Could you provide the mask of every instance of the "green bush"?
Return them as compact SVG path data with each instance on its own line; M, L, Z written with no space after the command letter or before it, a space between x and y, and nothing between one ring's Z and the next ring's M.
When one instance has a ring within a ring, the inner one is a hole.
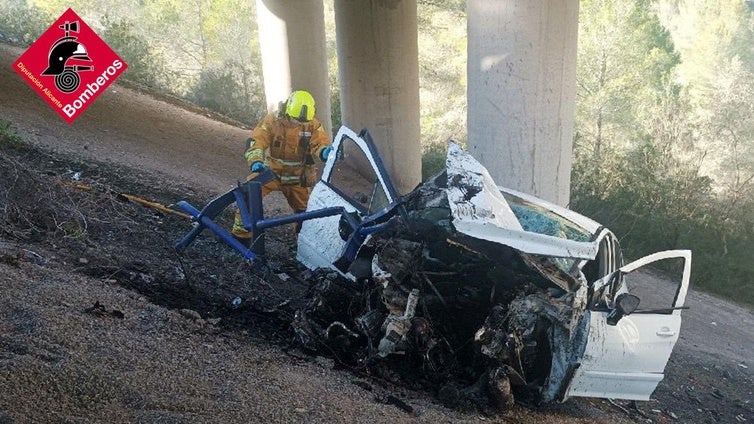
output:
M41 35L55 19L33 6L28 5L25 0L6 0L0 3L0 38L16 44L30 45Z
M127 80L151 87L158 88L168 87L172 76L165 63L164 58L153 49L148 41L134 32L134 25L126 19L114 20L105 15L100 22L104 28L101 34L104 41L126 61L128 67L122 76Z
M0 147L4 148L6 147L13 148L17 148L25 146L25 143L19 135L11 128L11 124L6 121L0 121Z
M331 123L333 131L333 135L335 135L342 125L341 105L340 98L340 92L336 84L332 84L330 92L331 119Z
M422 159L422 180L426 180L428 178L444 169L446 165L446 160L447 146L442 143L435 143L431 144L427 144L423 146Z
M724 216L725 199L718 199L712 189L713 180L699 174L694 167L674 160L656 149L650 142L638 148L618 155L607 172L596 172L583 162L574 165L571 205L573 209L609 227L619 238L627 260L635 259L660 250L689 249L693 251L692 270L692 286L754 305L754 286L750 277L754 274L754 263L750 258L754 240L754 229L751 205L740 207Z
M188 95L189 100L199 105L221 113L249 125L254 125L261 120L266 112L265 99L258 94L264 92L263 88L258 80L252 77L252 73L249 67L234 61L227 61L222 66L204 69L197 82L192 88Z

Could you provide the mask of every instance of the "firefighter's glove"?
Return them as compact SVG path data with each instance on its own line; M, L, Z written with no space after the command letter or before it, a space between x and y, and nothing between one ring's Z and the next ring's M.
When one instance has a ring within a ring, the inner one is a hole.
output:
M255 172L258 173L262 172L268 168L263 162L260 161L256 161L251 164L250 168L251 172Z
M327 160L332 152L333 152L333 148L332 146L328 146L320 152L320 157L323 162ZM336 153L336 161L341 160L343 156L342 150L339 149Z

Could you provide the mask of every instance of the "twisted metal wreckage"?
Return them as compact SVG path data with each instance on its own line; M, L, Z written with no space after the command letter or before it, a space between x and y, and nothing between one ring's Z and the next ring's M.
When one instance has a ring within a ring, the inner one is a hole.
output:
M691 252L683 250L659 252L624 266L617 239L608 229L584 216L531 196L497 186L483 166L453 142L449 146L445 171L429 179L403 198L398 195L367 131L357 134L344 126L336 136L332 147L371 172L353 173L337 155L331 155L313 192L306 212L283 217L263 218L261 185L275 177L266 173L216 198L200 211L183 201L177 204L199 224L175 246L181 251L206 227L248 260L257 261L264 257L263 230L294 222L304 222L298 238L297 260L314 271L307 305L297 310L292 326L302 347L330 352L343 362L410 377L411 383L439 388L436 393L447 405L510 408L515 397L534 402L560 401L577 396L647 400L660 380L678 336L690 274ZM627 292L627 274L652 262L682 258L683 270L673 303L662 309L638 310L639 298ZM249 250L212 220L231 203L237 203L246 226L259 241Z

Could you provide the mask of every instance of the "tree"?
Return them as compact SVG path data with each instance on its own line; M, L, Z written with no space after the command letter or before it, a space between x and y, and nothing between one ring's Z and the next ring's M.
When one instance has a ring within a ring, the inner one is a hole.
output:
M466 46L465 1L453 0L425 0L418 3L420 87L422 144L423 156L422 165L423 179L437 172L445 166L446 143L450 139L465 143L467 133L466 124Z
M648 119L655 111L655 106L661 104L661 99L670 92L675 68L680 59L675 51L669 34L660 24L656 16L651 11L649 1L627 2L607 0L587 0L580 3L580 20L577 80L577 99L574 173L576 186L590 178L592 189L599 190L603 174L614 166L615 153L628 148L649 135Z
M657 2L582 1L578 79L577 128L572 205L615 230L629 256L639 256L663 249L690 248L694 251L694 282L716 292L751 300L749 277L754 267L746 257L754 246L754 126L751 117L754 113L753 37L754 23L751 9L740 1L661 0Z

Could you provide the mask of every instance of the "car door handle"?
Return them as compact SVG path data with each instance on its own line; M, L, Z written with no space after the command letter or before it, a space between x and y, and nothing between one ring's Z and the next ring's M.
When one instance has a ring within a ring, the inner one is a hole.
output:
M676 331L672 330L668 327L664 327L662 328L656 332L657 335L663 337L671 337L675 335L676 335Z

